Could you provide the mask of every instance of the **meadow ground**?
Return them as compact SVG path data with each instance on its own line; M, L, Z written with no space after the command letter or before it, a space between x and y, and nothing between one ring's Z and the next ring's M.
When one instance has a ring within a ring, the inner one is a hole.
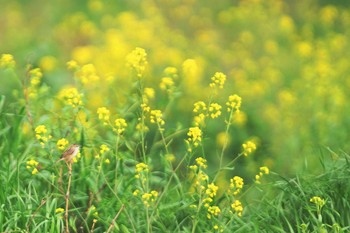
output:
M350 6L347 2L319 1L288 2L279 0L205 1L188 0L184 1L100 1L3 1L0 10L0 208L0 232L346 232L350 231L349 143L350 119L349 91L350 87ZM57 161L72 143L80 144L80 152L70 161Z

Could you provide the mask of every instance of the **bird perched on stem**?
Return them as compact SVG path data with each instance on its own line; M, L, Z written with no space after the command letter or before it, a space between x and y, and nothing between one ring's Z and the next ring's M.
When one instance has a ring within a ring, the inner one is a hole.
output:
M62 153L61 157L56 163L60 161L65 160L65 162L70 163L72 162L73 158L75 158L79 152L80 146L81 145L76 144L72 144L69 148Z

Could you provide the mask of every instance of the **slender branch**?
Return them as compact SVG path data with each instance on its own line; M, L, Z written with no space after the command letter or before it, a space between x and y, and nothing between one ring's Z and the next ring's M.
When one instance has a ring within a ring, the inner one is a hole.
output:
M68 185L66 194L65 198L66 204L65 216L66 228L66 233L69 233L69 218L68 220L69 215L68 213L69 209L69 205L70 189L71 184L72 170L72 163L70 162L67 163L68 169Z
M118 212L113 219L106 233L109 233L113 228L115 224L116 219L118 218L121 212L125 207L125 206L123 203L122 205Z

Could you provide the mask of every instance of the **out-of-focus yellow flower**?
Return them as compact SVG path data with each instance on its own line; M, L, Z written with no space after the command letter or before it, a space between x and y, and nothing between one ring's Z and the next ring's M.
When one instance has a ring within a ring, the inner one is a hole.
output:
M64 150L65 148L69 143L69 141L67 139L63 138L62 138L58 140L56 146L57 144L57 148L60 150Z
M146 207L150 207L152 202L153 203L155 202L157 197L158 197L158 192L154 190L153 190L149 193L144 193L141 197L143 202Z
M199 158L195 158L197 159L195 160L198 166L204 169L208 168L207 167L207 160L201 157L197 157Z
M104 144L103 143L100 147L100 154L102 154L110 150L108 146Z
M145 70L147 63L147 55L146 51L142 48L136 47L132 52L127 55L126 59L127 65L133 69L135 71L138 78L141 78Z
M110 118L110 111L105 107L101 107L97 109L98 119L99 117L99 119L104 121L104 125L107 125Z
M165 122L162 117L163 117L163 115L161 111L159 110L151 110L150 113L150 122L153 124L159 124L157 125L161 126L165 124Z
M254 142L249 140L242 144L243 150L243 155L246 156L247 156L253 153L256 149L257 148L255 143Z
M71 60L66 63L68 69L71 70L75 70L79 68L79 67L78 63L74 60Z
M90 84L95 84L98 80L99 82L100 78L96 73L96 69L94 65L92 64L87 64L83 66L75 73L75 74L78 79L81 83L85 85Z
M220 208L217 206L210 206L209 205L208 210L207 218L210 219L213 217L211 216L218 216L221 212Z
M212 83L209 84L209 85L211 88L218 87L221 89L222 89L226 80L226 75L220 72L216 72L212 78L211 77Z
M39 65L42 69L43 70L48 72L54 70L56 66L57 61L55 57L51 56L44 56L44 57L40 59Z
M228 106L227 111L229 112L234 111L232 110L239 111L241 106L242 101L241 97L235 94L236 95L230 95L228 101L226 103L227 108Z
M40 141L40 145L41 143L42 147L44 147L46 142L53 137L51 135L47 135L47 131L48 132L45 125L40 125L35 128L36 138Z
M216 103L211 103L208 110L209 110L210 117L213 119L219 117L221 114L221 107L222 109L221 105L220 105Z
M16 64L16 63L12 55L10 54L2 54L0 60L0 67L3 68L14 68Z
M55 212L56 214L63 213L65 210L62 208L56 208Z
M115 127L117 127L113 130L116 132L120 135L124 132L127 126L126 120L122 118L119 118L115 120Z
M202 139L202 132L200 128L198 127L191 127L190 129L189 127L189 132L186 134L189 136L187 140L185 141L189 144L191 144L195 147L197 147L201 141ZM191 148L189 148L189 151L191 151Z
M65 88L60 91L58 97L59 95L59 99L63 100L66 105L69 105L73 107L73 108L77 108L83 105L83 103L82 98L83 94L79 93L77 89L73 87L69 88Z
M39 162L35 161L37 160L32 159L26 162L26 168L29 170L31 170L31 174L34 175L35 175L39 172L38 169Z
M260 171L259 172L255 177L255 182L258 184L260 184L260 180L263 175L265 174L266 175L270 173L268 172L270 172L268 167L264 166L263 166L259 169Z

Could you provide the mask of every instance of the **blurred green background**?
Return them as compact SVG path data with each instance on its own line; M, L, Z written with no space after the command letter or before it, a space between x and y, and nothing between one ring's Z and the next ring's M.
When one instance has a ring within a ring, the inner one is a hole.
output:
M350 84L350 10L348 1L285 1L275 0L209 1L203 0L135 1L104 1L100 0L80 1L2 1L0 12L0 52L13 54L17 63L18 77L24 76L27 63L40 67L44 73L44 82L49 85L53 96L65 85L74 83L72 75L66 68L66 62L74 58L79 64L93 63L102 80L89 84L94 93L89 96L88 107L95 109L101 106L123 103L119 94L104 96L112 86L122 89L131 87L125 63L125 56L136 47L146 48L148 56L148 66L146 74L146 86L157 89L165 68L172 65L179 70L178 84L182 94L168 119L170 126L175 127L177 121L188 125L191 121L193 103L199 100L206 100L210 79L217 70L225 73L228 79L218 101L224 103L228 95L237 94L243 97L242 118L232 131L229 151L233 154L239 152L241 143L249 137L255 137L259 143L256 155L247 159L247 166L256 171L256 166L263 164L282 174L289 174L308 166L317 166L319 153L328 150L350 152L349 138L350 120L349 92ZM0 78L0 93L15 100L21 85L11 72L2 72ZM209 149L220 143L220 130L225 128L212 123L207 126L206 141ZM166 105L167 99L156 99L153 104L160 109ZM213 156L207 159L213 163L217 160L216 151L212 149Z

